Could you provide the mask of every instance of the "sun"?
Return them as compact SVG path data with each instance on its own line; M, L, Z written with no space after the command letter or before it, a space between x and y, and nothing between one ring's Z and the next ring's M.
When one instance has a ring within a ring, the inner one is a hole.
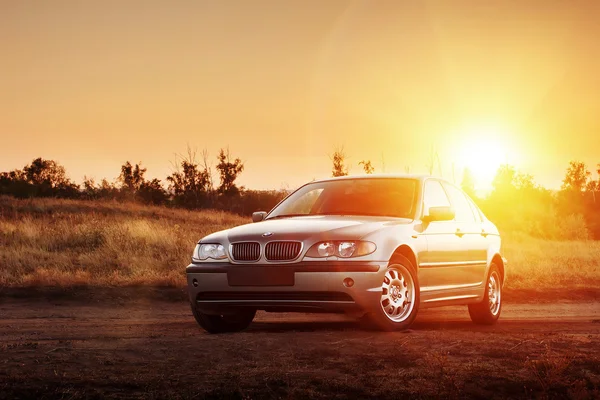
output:
M469 135L460 147L458 158L458 162L464 168L468 168L475 182L476 189L480 191L486 191L491 189L492 182L500 166L507 163L507 149L501 139L502 136L495 130L488 129L476 130Z

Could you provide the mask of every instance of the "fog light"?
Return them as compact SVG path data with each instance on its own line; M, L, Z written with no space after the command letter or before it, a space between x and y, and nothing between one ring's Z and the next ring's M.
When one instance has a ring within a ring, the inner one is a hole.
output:
M351 278L345 278L343 281L344 286L348 287L349 288L353 286L354 284L354 280Z
M194 287L198 287L198 283L197 279L193 279L192 283Z

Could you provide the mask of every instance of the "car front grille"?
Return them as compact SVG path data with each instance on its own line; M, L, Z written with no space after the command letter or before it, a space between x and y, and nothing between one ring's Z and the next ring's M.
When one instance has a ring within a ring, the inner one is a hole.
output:
M271 242L266 245L265 252L265 256L267 260L272 261L288 261L296 259L298 257L301 250L301 242L281 241L276 242Z
M257 261L260 257L260 244L256 242L241 242L232 244L232 258L237 261Z

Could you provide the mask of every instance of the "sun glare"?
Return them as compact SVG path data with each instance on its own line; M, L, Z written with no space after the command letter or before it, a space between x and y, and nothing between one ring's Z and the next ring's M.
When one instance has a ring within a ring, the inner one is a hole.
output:
M459 160L463 167L469 169L473 178L475 181L476 189L481 190L489 190L498 168L503 164L507 163L507 149L499 138L501 135L496 130L482 129L472 133L460 148L459 155Z

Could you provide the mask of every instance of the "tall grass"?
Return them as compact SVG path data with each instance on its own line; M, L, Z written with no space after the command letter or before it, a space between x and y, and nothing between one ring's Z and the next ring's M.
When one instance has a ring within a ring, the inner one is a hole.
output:
M95 202L48 199L20 200L0 196L0 286L25 286L44 285L61 286L84 285L151 285L182 286L185 282L183 271L190 259L195 242L200 238L212 232L250 221L225 212L204 210L199 212L112 202Z
M249 219L219 211L192 211L112 202L45 199L21 200L0 196L0 286L24 287L28 286L121 285L153 285L179 287L185 285L184 267L188 264L195 242L200 238L212 232L249 222ZM507 286L514 288L600 288L600 241L563 241L536 239L513 233L503 235L503 251L509 262Z
M586 240L572 240L566 241L537 239L515 233L503 235L503 254L509 261L507 281L507 286L512 288L553 289L600 288L600 241Z

